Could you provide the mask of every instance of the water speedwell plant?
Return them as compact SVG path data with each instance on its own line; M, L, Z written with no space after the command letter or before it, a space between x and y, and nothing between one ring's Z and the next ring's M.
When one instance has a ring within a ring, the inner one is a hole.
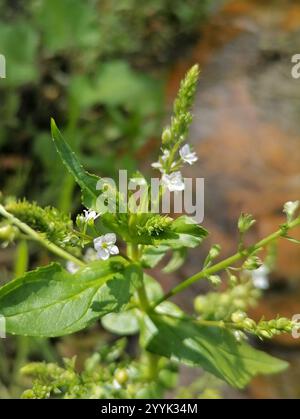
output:
M244 237L255 221L250 214L242 214L237 225L238 237L237 252L232 256L220 261L220 245L212 246L199 271L164 293L158 281L144 271L163 262L165 254L173 255L163 270L169 272L176 271L184 261L187 249L199 246L209 233L185 214L176 218L149 212L149 198L141 200L137 211L113 212L99 210L99 178L85 171L53 121L51 125L53 141L63 162L81 189L84 209L74 223L71 218L53 208L40 208L37 204L25 201L5 202L0 207L1 220L0 237L6 246L19 239L37 242L57 257L58 261L26 273L0 288L0 313L5 317L7 333L18 335L49 337L63 336L83 329L100 319L104 328L117 335L125 336L139 334L139 358L133 360L126 355L124 338L112 345L103 347L87 360L83 372L77 374L73 361L65 361L64 365L37 363L25 366L23 372L35 377L33 388L24 393L24 397L40 398L45 397L163 397L165 390L174 386L177 368L180 363L199 367L236 388L244 388L254 375L276 373L286 369L287 363L252 347L247 341L250 334L264 340L281 333L290 333L295 324L287 318L263 319L257 323L246 314L248 309L256 303L262 292L257 287L258 272L267 272L267 261L262 265L259 254L280 238L297 241L289 236L289 231L300 225L299 202L288 202L284 208L287 218L277 231L248 247L244 243ZM161 172L161 183L157 199L161 199L165 190L181 192L184 188L181 171L183 164L193 164L197 159L196 154L185 141L192 118L191 109L199 73L198 66L194 66L187 74L181 85L170 124L163 132L161 155L153 167ZM215 287L227 280L228 287L195 298L193 314L188 314L168 300L200 280L207 280ZM105 188L106 197L113 195L119 206L124 198L115 188ZM146 178L140 172L134 177L143 185L148 185Z

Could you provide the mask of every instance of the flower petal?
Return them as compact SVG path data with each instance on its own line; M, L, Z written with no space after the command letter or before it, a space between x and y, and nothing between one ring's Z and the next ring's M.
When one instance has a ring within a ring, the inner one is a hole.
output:
M104 241L107 245L111 245L115 243L116 241L116 234L114 233L108 233L104 235Z
M119 250L117 246L115 245L111 245L113 246L109 246L108 249L108 250L111 255L115 255L119 254Z
M103 260L107 260L109 258L110 254L108 250L109 249L106 249L102 248L98 250L97 254L99 258Z
M106 236L101 236L96 238L95 237L94 242L93 240L95 250L97 250L97 251L101 248L102 248L103 243L104 241L104 237Z

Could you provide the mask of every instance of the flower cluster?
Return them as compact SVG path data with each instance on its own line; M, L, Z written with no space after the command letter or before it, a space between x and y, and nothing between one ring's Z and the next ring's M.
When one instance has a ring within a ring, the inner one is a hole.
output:
M181 85L174 107L174 114L171 120L171 125L165 128L162 135L162 144L163 142L162 154L157 162L152 163L152 167L159 170L162 174L162 185L172 192L184 190L184 181L180 169L183 163L191 165L196 162L198 158L195 153L188 144L182 145L187 134L189 126L192 120L192 116L190 110L195 93L199 74L199 70L198 66L194 66L187 74Z
M195 152L193 152L188 144L185 144L179 151L179 157L176 161L172 161L169 166L169 159L171 155L170 151L166 149L162 150L162 156L160 157L158 162L152 163L152 167L159 170L162 174L162 184L171 192L184 190L185 187L183 178L181 173L178 169L181 167L182 163L186 163L191 165L197 161L198 159ZM171 157L174 158L174 156ZM170 167L170 169L167 168Z

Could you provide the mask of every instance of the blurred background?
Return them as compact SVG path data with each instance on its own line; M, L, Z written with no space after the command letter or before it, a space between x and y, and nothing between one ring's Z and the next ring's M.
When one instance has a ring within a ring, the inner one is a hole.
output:
M147 170L159 150L161 129L166 122L181 79L188 68L197 62L202 70L194 111L194 118L190 139L200 159L185 175L205 178L205 227L212 231L205 250L213 243L221 243L224 257L234 251L236 244L236 220L241 211L252 213L258 221L250 240L272 233L282 221L282 208L284 201L300 199L300 80L293 79L291 73L291 56L300 53L300 2L295 0L145 0L0 0L0 53L6 56L7 79L0 79L0 190L4 196L25 197L42 205L54 205L66 212L76 213L80 205L79 193L58 158L50 139L49 120L52 115L88 170L103 176L112 176L120 168L133 172L138 168ZM27 360L45 359L49 361L76 354L83 360L99 342L110 338L98 328L66 338L48 341L11 338L0 341L0 398L18 396L27 384L17 371ZM270 318L279 314L289 317L300 312L300 248L285 241L279 245L274 272L269 276L269 287L261 303L250 315L259 320L263 313ZM300 340L281 336L263 347L269 352L289 360L291 367L286 373L270 378L257 378L245 392L235 393L225 387L222 395L252 398L300 398ZM15 275L19 248L0 248L0 282L4 283ZM192 250L185 266L175 275L158 274L165 289L198 270L199 254ZM192 297L205 290L196 284L176 301L189 311ZM30 259L30 267L49 262L46 255L33 249ZM183 370L181 385L185 385L193 380L195 371Z

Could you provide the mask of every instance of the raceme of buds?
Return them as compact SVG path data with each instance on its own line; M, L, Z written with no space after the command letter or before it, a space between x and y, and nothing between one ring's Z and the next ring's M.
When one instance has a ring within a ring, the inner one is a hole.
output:
M260 290L254 288L252 281L250 280L239 284L220 293L220 292L209 293L205 296L201 295L197 296L194 302L194 306L197 313L208 318L212 318L216 320L220 320L229 319L234 312L240 311L245 312L250 307L254 307L261 294Z
M262 320L257 323L252 319L248 317L245 312L237 311L232 314L231 319L233 323L241 329L247 332L254 334L260 338L271 338L276 335L284 333L291 333L293 326L293 322L289 319L285 318L281 318L273 319L268 321Z
M239 218L238 223L238 229L241 234L243 234L245 233L255 224L256 220L254 220L253 216L249 214L246 214L242 213Z
M293 201L295 202L290 201L286 203L285 203L283 211L286 215L287 217L287 221L290 222L293 220L300 205L300 201Z
M192 165L198 159L195 153L191 150L189 145L185 145L179 150L180 146L185 140L190 125L192 121L192 116L190 112L190 109L193 103L199 74L199 69L198 65L194 65L187 73L186 76L182 82L176 99L174 105L173 114L170 125L164 129L162 136L162 141L164 149L164 153L158 161L151 166L158 169L163 173L168 174L179 169L180 168L182 161ZM164 157L166 152L170 152L166 160Z

